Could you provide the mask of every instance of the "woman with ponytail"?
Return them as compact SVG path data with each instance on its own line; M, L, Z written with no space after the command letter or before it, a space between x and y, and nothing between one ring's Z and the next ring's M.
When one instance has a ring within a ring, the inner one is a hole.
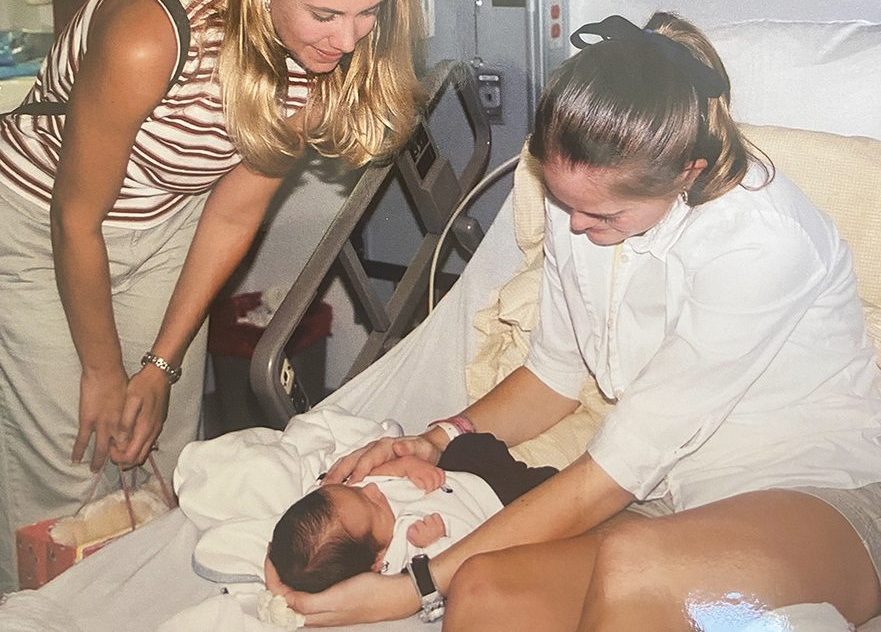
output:
M206 347L203 323L209 304L248 249L280 180L307 146L357 165L392 155L409 137L422 98L415 72L423 33L419 0L87 0L52 48L24 105L0 120L0 213L5 227L0 242L0 481L0 593L16 588L14 530L21 525L73 512L87 498L94 476L109 459L124 468L142 464L153 449L160 469L169 477L183 445L197 436Z
M444 630L647 631L802 629L774 610L798 603L830 603L851 623L861 624L881 611L881 373L867 336L849 250L830 219L748 145L729 114L729 78L711 45L693 25L660 12L642 30L618 15L580 28L572 40L582 50L558 69L539 102L530 151L540 163L546 190L545 264L539 320L526 363L456 417L417 436L377 441L338 461L324 481L354 483L386 460L412 454L434 463L456 433L488 431L512 446L538 435L574 410L584 381L593 380L615 404L581 458L492 517L487 523L428 563L414 559L411 579L362 575L314 596L283 589L267 563L268 583L311 623L328 624L404 616L422 607L430 614L445 594ZM601 37L588 45L582 35Z

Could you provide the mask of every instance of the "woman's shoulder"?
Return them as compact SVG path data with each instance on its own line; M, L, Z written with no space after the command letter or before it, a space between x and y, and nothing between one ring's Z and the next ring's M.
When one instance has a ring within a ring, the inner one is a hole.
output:
M147 73L155 66L172 67L176 61L177 49L177 37L173 25L163 7L157 0L124 0L120 2L104 3L96 10L88 36L90 49L95 48L113 56L118 61L141 65Z
M719 198L695 208L677 245L682 249L700 251L737 248L747 245L759 251L784 248L803 248L814 251L823 260L835 255L840 240L834 222L809 199L784 173L777 171L769 182L754 168L740 184Z

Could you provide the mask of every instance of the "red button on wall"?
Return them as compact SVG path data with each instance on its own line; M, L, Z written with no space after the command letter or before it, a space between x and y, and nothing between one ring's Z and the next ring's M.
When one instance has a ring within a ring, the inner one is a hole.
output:
M561 27L559 23L554 23L551 27L551 38L555 39L560 37L561 33Z
M555 20L560 19L561 9L559 4L553 4L550 8L550 17Z

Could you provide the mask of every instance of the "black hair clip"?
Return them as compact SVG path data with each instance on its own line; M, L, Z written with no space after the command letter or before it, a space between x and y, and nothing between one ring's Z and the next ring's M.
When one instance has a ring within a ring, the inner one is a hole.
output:
M582 39L582 35L598 35L604 40L641 40L650 42L670 61L678 67L690 79L699 95L706 98L720 97L726 89L726 82L717 71L698 60L686 46L654 31L642 29L620 15L612 15L599 22L586 24L571 34L570 43L579 50L591 45Z

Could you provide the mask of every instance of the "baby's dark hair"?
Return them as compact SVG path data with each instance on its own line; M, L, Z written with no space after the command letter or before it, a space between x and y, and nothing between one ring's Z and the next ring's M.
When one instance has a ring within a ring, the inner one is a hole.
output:
M292 589L312 593L320 592L348 578L370 570L381 547L369 534L359 540L347 533L337 519L336 511L324 489L320 488L305 496L290 507L275 526L269 552L269 558L283 583Z

